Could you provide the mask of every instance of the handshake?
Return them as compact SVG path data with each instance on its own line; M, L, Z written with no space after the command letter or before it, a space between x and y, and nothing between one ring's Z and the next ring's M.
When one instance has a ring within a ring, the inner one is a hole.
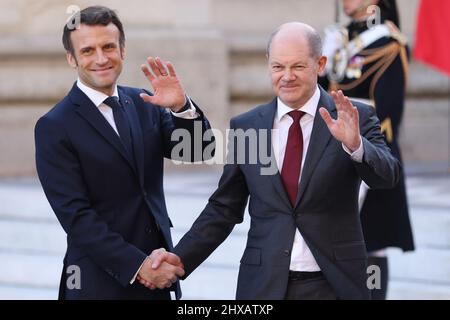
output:
M143 285L152 290L157 288L160 289L168 288L172 286L172 284L176 282L178 277L182 277L185 273L183 264L178 256L165 250L164 247L153 251L144 262L139 271L136 279Z

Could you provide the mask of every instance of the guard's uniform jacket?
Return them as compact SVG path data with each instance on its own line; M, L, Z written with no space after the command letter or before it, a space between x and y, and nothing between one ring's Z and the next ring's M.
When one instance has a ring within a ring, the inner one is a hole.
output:
M345 29L327 29L324 44L324 54L328 56L327 75L319 78L319 83L329 90L342 90L345 95L355 100L361 100L370 104L374 107L380 120L382 129L392 153L401 161L401 155L397 140L404 107L405 92L408 69L408 51L405 38L393 23L387 20L368 29L368 21L354 22L350 23ZM368 190L361 207L361 218L368 252L390 247L397 247L407 251L414 250L414 245L408 210L404 178L403 177L394 189Z

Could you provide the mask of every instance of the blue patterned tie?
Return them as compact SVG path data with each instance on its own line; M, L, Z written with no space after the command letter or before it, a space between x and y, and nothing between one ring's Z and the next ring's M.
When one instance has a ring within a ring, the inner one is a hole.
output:
M117 97L111 96L104 100L104 103L112 108L113 112L114 120L117 129L121 140L126 150L130 156L134 159L133 154L133 148L132 143L131 130L127 116L123 107L120 103Z

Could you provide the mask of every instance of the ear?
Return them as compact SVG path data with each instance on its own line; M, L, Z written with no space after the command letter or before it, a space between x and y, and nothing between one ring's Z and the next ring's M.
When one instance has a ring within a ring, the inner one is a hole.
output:
M125 52L126 54L125 46L122 48L120 48L120 52L122 60L126 59L125 58Z
M318 61L318 74L323 74L324 71L326 66L327 61L327 57L325 56L321 56Z
M76 67L77 69L78 65L76 58L69 52L66 52L66 57L67 61L71 67L75 69Z

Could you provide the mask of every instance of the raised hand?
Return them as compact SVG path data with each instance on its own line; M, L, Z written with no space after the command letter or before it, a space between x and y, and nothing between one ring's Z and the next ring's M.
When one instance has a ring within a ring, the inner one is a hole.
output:
M331 133L337 140L341 142L352 152L356 151L359 147L361 142L360 138L359 119L359 114L357 108L353 106L349 99L339 90L338 92L332 91L331 95L335 103L337 111L337 119L333 119L325 108L321 107L319 111L322 117Z
M173 65L169 62L165 62L158 58L148 57L147 61L150 68L146 64L141 65L141 69L154 88L153 97L143 93L140 96L144 101L170 109L175 112L181 109L186 103L186 97L185 92L175 72Z
M163 248L153 251L146 261L141 269L142 273L140 271L137 278L139 282L150 289L169 287L176 281L177 277L180 277L184 275L183 265L179 257L172 253L168 252ZM149 265L145 263L150 263L151 270L148 270ZM145 265L147 271L143 270Z

